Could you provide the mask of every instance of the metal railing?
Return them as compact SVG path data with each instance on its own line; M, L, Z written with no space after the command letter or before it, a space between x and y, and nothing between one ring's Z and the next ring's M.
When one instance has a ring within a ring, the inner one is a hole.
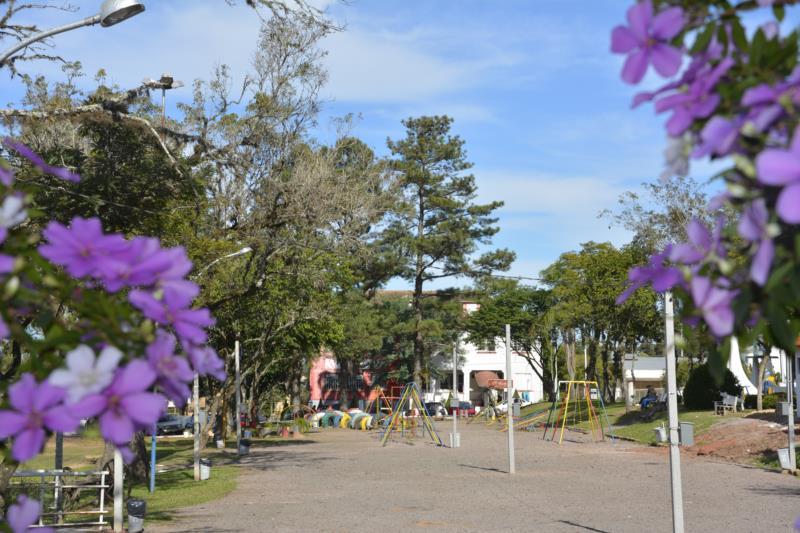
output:
M108 471L34 470L19 470L12 475L11 489L39 500L43 509L38 524L31 527L84 528L105 529L109 524L105 517L109 512L106 508L106 491L111 485L107 483ZM98 508L87 510L80 500L82 491L97 491L97 498L90 506ZM99 478L99 483L90 479L85 483L77 483L79 478ZM81 520L81 518L95 516L96 520ZM69 495L69 502L65 502L65 495Z

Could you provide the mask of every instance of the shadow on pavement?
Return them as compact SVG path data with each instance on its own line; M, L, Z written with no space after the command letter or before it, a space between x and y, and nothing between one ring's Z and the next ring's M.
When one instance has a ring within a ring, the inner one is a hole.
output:
M560 520L557 522L561 523L579 528L584 530L589 531L600 533L610 533L610 532L603 530L584 525L574 522L566 520Z

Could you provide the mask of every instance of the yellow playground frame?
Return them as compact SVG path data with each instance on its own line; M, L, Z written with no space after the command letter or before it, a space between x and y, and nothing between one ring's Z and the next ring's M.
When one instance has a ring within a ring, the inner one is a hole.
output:
M385 446L391 433L399 427L403 430L406 428L402 425L404 421L400 419L402 408L409 400L411 403L411 408L417 410L422 420L423 436L426 431L437 446L442 446L444 445L435 429L433 421L427 412L416 385L413 382L406 385L399 399L394 407L392 414L388 421L384 422L383 434L381 437L381 445Z
M615 440L607 414L598 383L595 381L577 380L559 382L567 385L566 392L558 408L558 413L552 426L553 430L549 440L554 441L558 432L558 443L561 444L569 415L572 410L572 425L575 426L584 422L583 403L586 407L586 420L589 424L592 437L595 442L605 440L605 432L603 426L603 421L597 413L591 398L592 389L596 390L606 428L613 443ZM549 412L543 439L546 440L553 415L559 403L557 399L552 405Z

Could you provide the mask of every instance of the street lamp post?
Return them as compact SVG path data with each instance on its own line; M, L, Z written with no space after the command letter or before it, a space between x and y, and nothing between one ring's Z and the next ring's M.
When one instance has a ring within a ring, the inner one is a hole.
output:
M162 131L162 142L164 138L165 121L166 117L165 106L166 92L167 90L176 89L184 86L184 82L176 80L168 73L164 73L159 80L147 79L143 80L143 86L152 89L161 89L162 95L162 119L161 123Z
M99 23L102 27L110 27L136 15L144 11L146 7L137 0L105 0L101 6L100 12L87 18L40 32L20 41L0 55L0 67L4 64L17 52L36 42L40 41L48 37L82 27L94 25Z
M193 399L194 422L193 426L194 438L194 477L196 481L200 481L200 431L199 408L199 376L195 373L193 387ZM252 252L252 247L246 246L237 251L218 258L212 261L199 270L192 278L196 279L213 265L222 260L246 254ZM236 422L238 427L240 426L239 419L238 406L237 404ZM239 439L237 434L237 449ZM238 340L237 342L237 352L238 350ZM237 386L237 396L238 394L238 384Z

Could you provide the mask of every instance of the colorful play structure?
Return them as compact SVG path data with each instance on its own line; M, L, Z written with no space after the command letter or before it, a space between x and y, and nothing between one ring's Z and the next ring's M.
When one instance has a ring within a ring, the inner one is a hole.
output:
M614 438L597 381L564 381L560 383L566 385L566 391L562 392L563 398L561 402L555 400L548 411L548 417L544 429L543 439L548 440L548 432L552 427L549 440L555 441L558 432L558 443L561 444L566 428L581 430L577 426L588 424L590 433L594 442L605 440L606 431L614 443ZM592 396L593 391L599 403L602 412L602 418L598 416ZM556 415L553 424L551 425L554 413ZM602 424L605 419L605 430Z
M392 434L399 431L402 437L408 438L429 435L432 441L438 446L443 446L443 442L436 431L433 420L427 411L416 384L412 382L407 384L403 390L399 399L395 405L392 413L382 426L381 443L384 447Z

